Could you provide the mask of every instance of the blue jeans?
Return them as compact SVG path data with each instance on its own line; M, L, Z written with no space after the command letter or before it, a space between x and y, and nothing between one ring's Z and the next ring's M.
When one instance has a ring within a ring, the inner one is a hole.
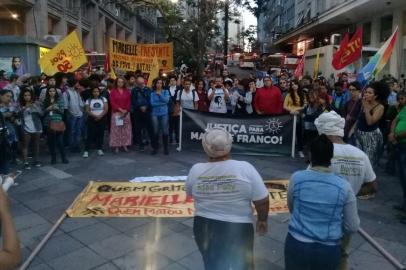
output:
M333 246L325 245L318 243L305 243L297 240L288 233L285 243L285 270L336 270L340 263L341 254L340 251L340 245Z
M80 144L82 127L83 117L84 116L81 117L69 116L69 125L70 129L69 140L69 144L72 149L76 149L79 148Z
M169 116L167 115L163 115L161 116L153 116L151 117L152 121L153 131L155 136L158 136L161 130L163 136L164 135L168 135L169 133Z
M399 172L399 177L401 185L403 192L403 203L406 204L406 143L399 143L395 145L396 153L396 160L398 167L397 165Z
M195 216L194 221L193 229L196 243L202 256L206 270L224 270L232 268L234 270L253 270L254 268L253 250L254 244L254 231L252 223L234 223L205 218L200 216Z

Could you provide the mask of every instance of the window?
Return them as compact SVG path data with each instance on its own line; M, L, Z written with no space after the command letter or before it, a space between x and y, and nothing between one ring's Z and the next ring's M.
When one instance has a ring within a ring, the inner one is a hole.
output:
M363 45L369 45L371 42L371 22L368 22L363 24L363 34L362 41Z
M391 14L390 16L386 16L381 18L380 38L380 41L383 42L387 40L391 35L392 34L392 30L393 18Z

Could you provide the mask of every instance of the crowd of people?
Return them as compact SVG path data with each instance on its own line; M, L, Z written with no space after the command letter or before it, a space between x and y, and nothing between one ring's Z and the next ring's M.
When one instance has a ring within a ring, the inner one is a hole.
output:
M344 72L335 80L305 76L300 81L286 73L252 74L247 78L240 78L224 70L220 75L206 69L201 76L195 77L187 73L159 74L148 87L148 82L139 70L114 79L104 74L62 74L35 77L11 75L7 78L0 70L0 175L8 174L12 166L21 162L25 169L42 166L40 148L41 141L47 141L51 164L56 164L58 151L62 163L68 163L68 151L86 158L91 157L91 148L95 147L97 155L104 156L104 139L108 137L108 145L116 153L130 151L134 144L139 152L150 146L152 155L157 155L161 147L165 156L169 154L169 144L177 144L179 140L180 113L182 108L204 112L233 115L237 116L290 114L296 116L296 142L299 156L308 158L310 169L293 173L288 190L288 206L292 215L285 245L285 269L345 269L350 235L360 227L355 197L372 198L378 189L374 170L387 152L386 171L399 173L404 200L394 208L406 214L406 93L403 85L392 78L372 82L364 87L357 81L350 81ZM186 192L195 199L196 216L194 223L195 240L203 257L206 269L253 269L253 251L252 202L258 212L257 231L261 234L267 233L268 193L260 176L253 166L245 162L231 160L232 136L224 130L214 129L205 133L201 141L210 161L193 166L186 182ZM233 182L233 190L228 187Z

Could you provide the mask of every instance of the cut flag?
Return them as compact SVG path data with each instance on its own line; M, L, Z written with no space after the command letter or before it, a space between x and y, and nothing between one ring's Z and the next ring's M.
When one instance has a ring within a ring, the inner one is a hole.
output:
M313 78L316 79L317 79L319 71L320 57L320 52L318 49L316 59L314 65L314 74Z
M337 70L340 70L354 62L360 58L362 53L362 36L363 32L362 27L358 27L357 30L350 41L348 33L345 35L336 54L334 56L332 62L333 67Z
M397 40L398 34L398 26L395 30L391 36L377 52L362 69L358 72L357 80L363 84L375 78L377 74L381 71L389 60Z
M297 78L301 78L303 76L304 66L304 56L300 59L299 60L297 66L294 72L294 76Z
M159 76L159 62L157 57L155 54L155 56L152 63L152 68L148 78L148 82L147 86L150 87L152 87L153 81L154 80Z

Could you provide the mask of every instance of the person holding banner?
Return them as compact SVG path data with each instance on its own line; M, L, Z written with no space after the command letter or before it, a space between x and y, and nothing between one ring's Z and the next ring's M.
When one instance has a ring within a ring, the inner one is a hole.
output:
M291 214L288 233L285 243L285 270L336 270L340 263L340 243L344 232L351 233L357 232L360 222L357 210L357 203L356 198L349 182L333 173L330 167L334 152L333 143L324 135L320 135L311 144L311 165L309 169L300 171L293 174L289 183L288 194L288 207Z
M283 99L280 89L275 86L273 86L271 78L265 77L263 81L264 82L264 86L256 91L256 94L254 100L254 106L258 115L267 115L282 114L283 108Z
M131 96L130 91L127 89L125 79L120 77L115 80L115 88L111 92L110 96L110 100L112 111L111 123L110 132L110 139L109 143L110 147L115 148L115 154L119 153L119 148L122 147L125 152L129 152L128 146L132 145L131 144L132 136L132 126L130 117L131 103Z
M153 90L151 94L151 106L152 110L151 114L152 124L154 132L153 142L152 144L153 148L152 155L157 154L159 144L159 140L160 130L162 133L162 138L164 150L164 154L167 155L169 154L168 145L168 135L169 131L168 129L169 121L168 108L168 104L170 100L170 95L169 90L163 89L163 80L160 78L156 78L153 83Z
M227 269L240 270L254 270L253 254L254 234L252 201L259 216L256 225L257 234L263 235L267 233L267 220L269 208L269 194L260 175L249 162L233 160L229 157L232 146L232 135L223 129L211 129L204 134L202 140L203 148L207 155L209 162L195 164L189 172L185 185L187 194L193 197L195 206L195 213L193 229L196 243L203 258L205 270L223 270Z

